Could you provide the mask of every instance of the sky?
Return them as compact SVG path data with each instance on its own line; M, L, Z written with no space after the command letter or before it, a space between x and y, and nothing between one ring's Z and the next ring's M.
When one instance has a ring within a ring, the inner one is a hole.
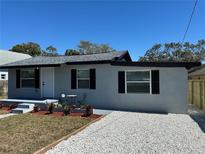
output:
M47 46L52 45L57 48L59 53L63 54L66 49L76 49L80 40L85 40L100 44L103 43L108 44L116 50L128 50L134 60L138 60L139 56L143 56L145 52L155 44L158 43L181 42L188 23L194 4L195 0L148 0L143 1L131 0L124 1L120 0L92 0L88 1L84 0L27 0L0 0L0 49L10 50L13 45L26 42L37 42L44 50ZM201 39L205 39L205 0L199 0L187 36L185 40L194 43Z

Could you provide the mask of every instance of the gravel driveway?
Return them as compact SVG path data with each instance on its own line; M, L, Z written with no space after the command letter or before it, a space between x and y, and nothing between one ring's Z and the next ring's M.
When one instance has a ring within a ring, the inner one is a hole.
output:
M205 154L205 134L200 128L195 121L192 120L189 115L175 114L151 114L143 113L121 112L115 111L108 115L104 118L97 122L91 125L82 131L66 140L60 143L55 147L46 153L52 154L61 153L69 153L77 154L86 153L95 153L99 154L104 153L119 153L123 154L132 153L184 153L201 153Z

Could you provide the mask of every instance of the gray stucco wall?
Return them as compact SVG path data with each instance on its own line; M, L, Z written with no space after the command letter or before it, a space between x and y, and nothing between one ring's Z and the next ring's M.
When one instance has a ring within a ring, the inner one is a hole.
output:
M167 68L163 67L159 68L132 67L112 66L107 64L100 64L96 65L73 65L69 66L65 65L55 68L55 97L58 98L61 93L73 94L77 94L80 101L84 93L86 93L86 102L92 105L96 108L110 109L125 110L137 111L160 112L183 113L187 112L187 70L184 68ZM118 71L131 70L144 70L146 69L155 69L160 71L160 94L156 95L152 94L118 94ZM89 69L94 67L96 70L96 90L86 89L71 89L70 80L71 75L70 72L71 69ZM15 97L17 98L21 97L34 98L40 98L40 90L30 89L15 89L15 70L9 70L9 97Z
M59 69L56 69L56 74L55 79L56 85L56 89L55 93L56 97L60 96L61 91L71 94L77 94L81 100L83 93L87 94L86 102L92 105L97 108L115 109L122 110L142 111L159 112L164 112L185 113L187 109L187 70L184 68L155 68L135 67L131 67L113 66L105 64L103 65L82 65L68 66L64 66ZM156 95L150 94L118 94L118 71L131 70L144 70L146 69L155 69L160 70L160 94ZM78 89L72 90L70 84L70 69L88 69L93 68L97 69L96 70L96 90L86 89Z

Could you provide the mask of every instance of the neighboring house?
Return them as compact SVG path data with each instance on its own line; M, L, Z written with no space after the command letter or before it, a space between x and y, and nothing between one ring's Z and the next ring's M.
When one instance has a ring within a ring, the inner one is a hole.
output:
M205 65L203 64L202 66L196 67L189 70L189 102L193 104L199 108L204 110L205 112Z
M44 98L59 98L62 93L75 94L78 96L78 100L82 100L82 96L86 96L85 102L94 106L94 108L137 111L160 112L185 113L187 110L187 85L188 77L187 68L200 65L202 63L168 62L164 62L160 63L156 62L132 62L129 53L127 52L114 52L98 54L69 56L47 57L35 57L28 59L8 64L1 67L9 69L9 88L8 97L11 98L39 99Z
M204 79L205 79L205 64L200 65L202 66L195 67L189 70L189 79L197 79L195 80L199 79L197 80Z
M21 60L28 58L30 58L32 57L26 54L18 53L4 50L0 50L0 66L6 64ZM0 80L8 80L8 70L2 69L0 69Z

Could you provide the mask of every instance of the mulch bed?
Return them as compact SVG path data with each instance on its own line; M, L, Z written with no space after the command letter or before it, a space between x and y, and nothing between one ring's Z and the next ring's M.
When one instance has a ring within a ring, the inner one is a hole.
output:
M11 104L7 105L9 104L4 104L0 103L0 109L6 111L10 112L11 110L17 107L17 104Z
M10 110L10 108L8 107L2 107L1 109L9 112Z
M57 117L65 116L63 114L63 112L55 111L51 114L48 113L48 111L40 111L38 112L30 112L34 115L51 115ZM67 116L81 116L84 114L82 113L76 112L72 112ZM93 114L91 115L87 118L96 119L102 116L102 115ZM9 113L11 111L10 107L5 106L0 109L6 111Z
M4 112L5 113L10 113L11 109L8 107L1 107L0 110ZM2 113L1 112L1 114L2 114Z
M0 110L0 115L6 114L10 113L10 108L8 107L1 107Z
M64 112L54 112L51 114L50 114L46 111L41 111L37 112L32 112L33 115L50 115L58 117L64 116L63 113ZM96 119L102 116L102 115L93 114L88 117L86 118ZM82 113L71 113L67 116L81 116L84 114Z

